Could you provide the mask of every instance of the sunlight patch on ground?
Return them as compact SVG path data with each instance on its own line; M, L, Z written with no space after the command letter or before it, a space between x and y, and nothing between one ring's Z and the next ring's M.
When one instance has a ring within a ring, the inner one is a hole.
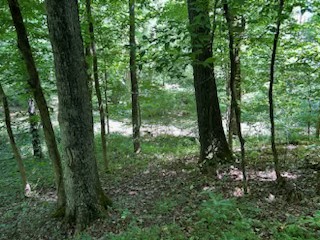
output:
M248 180L268 181L274 181L276 180L276 176L275 172L272 168L271 170L260 171L248 170L247 172L247 176ZM230 167L229 171L219 172L218 174L218 178L221 179L226 178L224 177L229 177L235 180L236 181L240 181L244 178L243 177L241 169L231 166L233 167ZM297 179L298 175L293 173L287 172L282 172L282 176L289 179Z

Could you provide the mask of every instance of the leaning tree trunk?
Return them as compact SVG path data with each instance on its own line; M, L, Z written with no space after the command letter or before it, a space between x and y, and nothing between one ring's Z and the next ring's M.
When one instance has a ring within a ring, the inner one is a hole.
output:
M135 0L129 0L129 4L130 26L130 42L129 40L130 48L130 74L131 80L132 102L132 114L133 136L134 153L138 153L141 151L140 140L140 127L141 125L139 113L139 92L137 76L136 56L136 52L135 29Z
M8 103L7 98L4 92L1 83L0 85L0 98L2 98L3 108L5 115L5 121L8 135L10 140L10 144L15 158L17 162L22 182L22 189L24 194L29 187L28 186L25 168L23 162L20 152L16 144L13 133L12 129L11 124L10 112Z
M105 122L105 115L100 86L98 74L98 63L96 49L94 31L93 21L92 17L91 8L91 0L86 0L86 7L88 19L89 28L90 42L90 46L92 54L93 65L93 72L95 88L98 101L99 113L100 115L101 133L102 150L104 166L106 171L110 170L109 169L109 165L107 157L107 150Z
M227 0L225 0L223 6L228 27L229 43L230 70L230 80L231 100L231 108L234 112L234 116L236 124L235 129L232 129L232 131L237 130L236 134L237 134L240 142L241 148L241 163L243 178L243 183L244 193L246 194L248 193L247 186L247 181L245 155L245 141L242 135L241 126L241 111L238 103L238 99L239 95L237 95L237 82L240 78L240 73L238 68L240 67L238 57L239 59L239 54L235 53L240 50L235 42L235 33L233 25L233 17L230 12L229 7Z
M208 1L206 0L201 1L193 0L187 0L188 8L193 59L192 63L193 67L194 83L196 99L198 122L200 142L200 158L199 162L203 172L215 172L217 161L224 162L232 160L232 155L227 142L223 128L215 78L212 64L205 61L212 58L212 37L210 34L210 21L208 9Z
M273 92L274 78L276 55L277 47L279 38L281 21L283 8L284 6L284 0L279 0L279 4L278 15L276 26L276 31L274 37L272 54L271 58L270 71L270 75L269 96L269 111L271 126L271 144L274 161L277 180L278 183L281 184L284 182L284 178L281 175L278 155L275 142L275 132L274 113Z
M54 168L56 185L57 189L58 203L58 209L63 211L65 203L65 195L63 182L63 178L60 155L58 149L47 105L41 86L38 72L36 67L31 48L29 42L26 29L23 20L18 1L16 0L8 0L8 2L14 25L16 29L18 41L18 46L21 52L24 59L29 77L28 79L28 83L33 93L33 95L39 109L41 120L43 126L45 139L47 145L50 158L52 160Z
M43 157L40 139L38 125L37 117L36 112L36 108L34 100L31 97L28 101L28 110L30 127L30 131L32 139L33 152L33 156L37 159L42 159Z
M66 207L66 220L72 223L75 223L78 230L83 229L111 204L111 201L105 196L100 183L94 149L93 118L88 86L88 76L86 70L84 53L79 20L78 4L76 0L47 0L46 5L48 17L48 24L51 43L53 48L59 103L59 123L61 131L64 175L67 202Z

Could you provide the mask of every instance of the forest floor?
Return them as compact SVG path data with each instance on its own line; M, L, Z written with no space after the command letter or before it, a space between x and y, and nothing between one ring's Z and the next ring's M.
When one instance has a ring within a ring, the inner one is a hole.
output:
M111 153L111 174L100 173L103 187L113 200L114 204L105 217L97 220L84 232L74 235L73 230L59 219L52 218L51 214L54 208L55 197L51 164L46 161L26 160L27 170L33 191L29 198L22 198L19 194L19 180L14 158L1 159L0 194L0 239L135 239L155 240L160 239L320 239L320 197L316 193L316 187L319 180L316 175L319 164L318 146L312 145L306 146L294 145L278 147L286 170L282 172L288 183L286 188L276 187L274 173L272 169L271 153L268 147L258 147L252 152L248 151L249 195L244 196L242 189L241 173L236 162L233 166L220 166L217 179L201 174L197 167L196 153L198 148L194 140L186 137L158 136L159 137L144 136L142 145L144 152L137 156L131 154L130 138L118 135L111 135L109 147Z

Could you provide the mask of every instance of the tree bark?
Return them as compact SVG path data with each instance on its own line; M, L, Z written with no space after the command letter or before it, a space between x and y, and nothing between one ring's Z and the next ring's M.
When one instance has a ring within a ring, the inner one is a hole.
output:
M31 48L29 42L26 29L23 20L18 1L16 0L8 0L8 2L13 21L17 34L18 46L22 54L26 67L29 76L28 83L33 93L34 98L39 109L41 120L43 126L45 139L47 145L50 158L53 163L54 168L56 185L57 189L58 203L58 209L63 210L65 203L65 195L63 181L63 175L62 171L60 155L58 149L54 132L51 121L50 116L47 105L41 86L38 72L36 67Z
M238 103L238 99L239 95L237 95L237 80L240 80L239 63L239 54L236 53L240 50L235 42L235 33L233 29L233 17L229 10L229 6L226 0L224 0L223 6L228 27L229 43L230 70L230 80L231 100L231 108L234 112L234 116L236 124L234 129L231 131L237 130L236 134L237 134L240 142L241 148L241 163L243 179L243 183L244 193L246 194L248 193L247 186L246 164L245 155L245 141L242 135L241 126L241 111Z
M86 0L86 6L88 21L89 28L90 42L90 46L92 54L93 68L93 72L95 87L96 95L97 95L99 111L101 128L101 137L102 147L103 159L105 170L105 171L109 171L109 165L107 157L107 145L106 140L105 119L105 115L101 92L100 87L98 72L98 62L96 50L94 31L93 21L92 17L91 8L91 0Z
M22 183L22 190L24 194L28 188L28 186L25 168L23 162L20 152L16 144L13 133L11 125L11 120L9 107L6 95L5 94L1 84L0 85L0 98L2 98L3 107L5 115L5 120L7 132L10 140L10 144L15 158L17 162L19 170Z
M129 13L130 17L129 21L130 23L130 34L129 32L130 38L129 42L130 46L130 73L131 81L132 103L132 114L133 136L133 140L134 152L138 154L141 150L140 139L140 128L141 124L139 114L139 91L137 75L136 56L136 52L135 29L135 0L129 0Z
M102 189L99 178L97 165L94 150L93 118L88 86L88 76L86 70L84 53L79 20L78 3L76 0L47 0L46 5L48 17L48 23L50 38L53 50L59 102L59 123L61 131L64 175L66 194L66 220L76 224L76 229L80 230L84 228L104 211L111 202L105 195Z
M318 116L318 122L317 120L316 131L315 136L318 140L319 139L320 131L320 116Z
M33 156L37 159L42 159L43 157L42 149L41 147L41 143L39 135L38 123L36 119L37 115L36 114L36 108L34 100L31 97L28 101L28 110L30 127L30 131L32 139L33 152Z
M269 97L269 111L271 127L271 144L274 161L277 180L277 181L280 185L281 184L285 181L281 175L278 155L275 142L275 132L274 113L273 92L274 78L276 55L277 47L279 38L281 21L283 8L284 6L284 0L279 0L279 5L277 21L276 26L276 31L274 36L273 47L270 66L270 74Z
M104 96L105 94L105 108L106 118L107 130L107 134L110 134L110 123L109 125L110 120L109 113L108 96L107 91L108 93L108 75L106 70L104 75L105 77Z
M232 159L232 154L230 150L224 133L216 85L213 66L211 63L207 63L206 60L212 58L212 37L210 34L210 21L208 9L208 0L187 0L189 17L192 51L194 83L196 99L200 144L200 158L199 162L203 172L211 173L215 172L217 162L224 163Z

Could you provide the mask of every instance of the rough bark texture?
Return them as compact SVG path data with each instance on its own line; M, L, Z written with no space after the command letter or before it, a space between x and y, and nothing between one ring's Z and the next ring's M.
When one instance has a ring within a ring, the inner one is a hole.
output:
M58 149L53 128L52 125L46 101L41 87L38 73L32 53L28 38L26 29L24 25L23 20L18 1L16 0L8 0L8 2L14 25L16 29L18 41L18 46L21 52L26 65L27 71L29 76L28 83L33 93L34 98L39 109L41 120L43 127L45 139L49 154L50 158L53 163L55 175L55 179L57 188L58 204L58 208L64 209L65 201L65 195L63 182L63 178L60 155Z
M273 93L274 77L274 72L276 58L276 54L279 37L282 13L284 5L284 0L279 0L279 5L277 21L276 26L276 31L274 36L273 47L270 66L270 74L269 97L269 111L271 127L271 144L274 161L276 174L278 183L283 183L284 179L281 175L278 155L275 142L275 134L274 113Z
M107 147L106 138L105 119L105 115L101 92L100 87L98 72L98 63L96 49L94 31L93 21L92 17L91 8L91 0L86 0L86 7L88 20L89 30L90 42L90 46L92 54L93 68L93 72L95 87L96 95L97 95L99 111L101 128L101 134L102 152L105 171L108 171L109 167L108 165L109 165L107 157Z
M31 97L28 101L28 110L30 127L30 131L32 139L33 152L33 156L38 159L42 159L43 157L40 139L38 125L36 112L36 108L34 100Z
M50 37L53 49L59 102L59 123L61 132L65 188L66 192L66 214L65 216L68 221L76 224L77 229L83 229L102 212L111 202L104 194L100 184L94 149L93 119L88 86L88 76L86 71L82 37L81 36L78 12L78 4L76 0L47 0L46 3L48 18L48 22Z
M230 13L229 6L226 0L223 6L225 15L228 27L229 43L230 70L230 79L231 101L231 107L234 111L235 119L236 124L235 129L239 139L241 147L241 162L243 179L243 183L244 193L246 194L248 193L247 186L247 181L245 155L245 141L242 135L241 126L241 111L237 100L237 83L236 85L237 78L241 77L236 75L239 74L238 69L241 66L237 66L238 62L239 55L235 53L240 49L237 49L235 42L235 33L233 29L232 22L232 14Z
M19 150L16 144L13 133L12 129L11 124L10 112L6 95L5 94L1 84L0 85L0 99L2 100L3 108L5 115L5 120L7 132L10 140L10 144L15 158L17 162L22 182L22 188L24 194L27 189L27 180L26 173L22 158Z
M140 126L141 126L139 114L139 92L137 75L136 56L136 52L135 29L135 0L129 0L129 4L130 26L130 34L129 32L130 37L129 41L130 47L130 74L131 80L132 102L132 114L133 136L134 153L138 153L141 151L140 140Z
M227 143L222 124L222 121L213 67L211 63L207 63L204 61L212 57L212 42L210 32L210 20L208 10L208 0L187 0L190 26L190 30L192 49L194 83L196 99L198 122L200 142L201 147L200 152L200 166L204 172L212 172L215 170L217 162L219 161L223 163L232 159L232 154Z

